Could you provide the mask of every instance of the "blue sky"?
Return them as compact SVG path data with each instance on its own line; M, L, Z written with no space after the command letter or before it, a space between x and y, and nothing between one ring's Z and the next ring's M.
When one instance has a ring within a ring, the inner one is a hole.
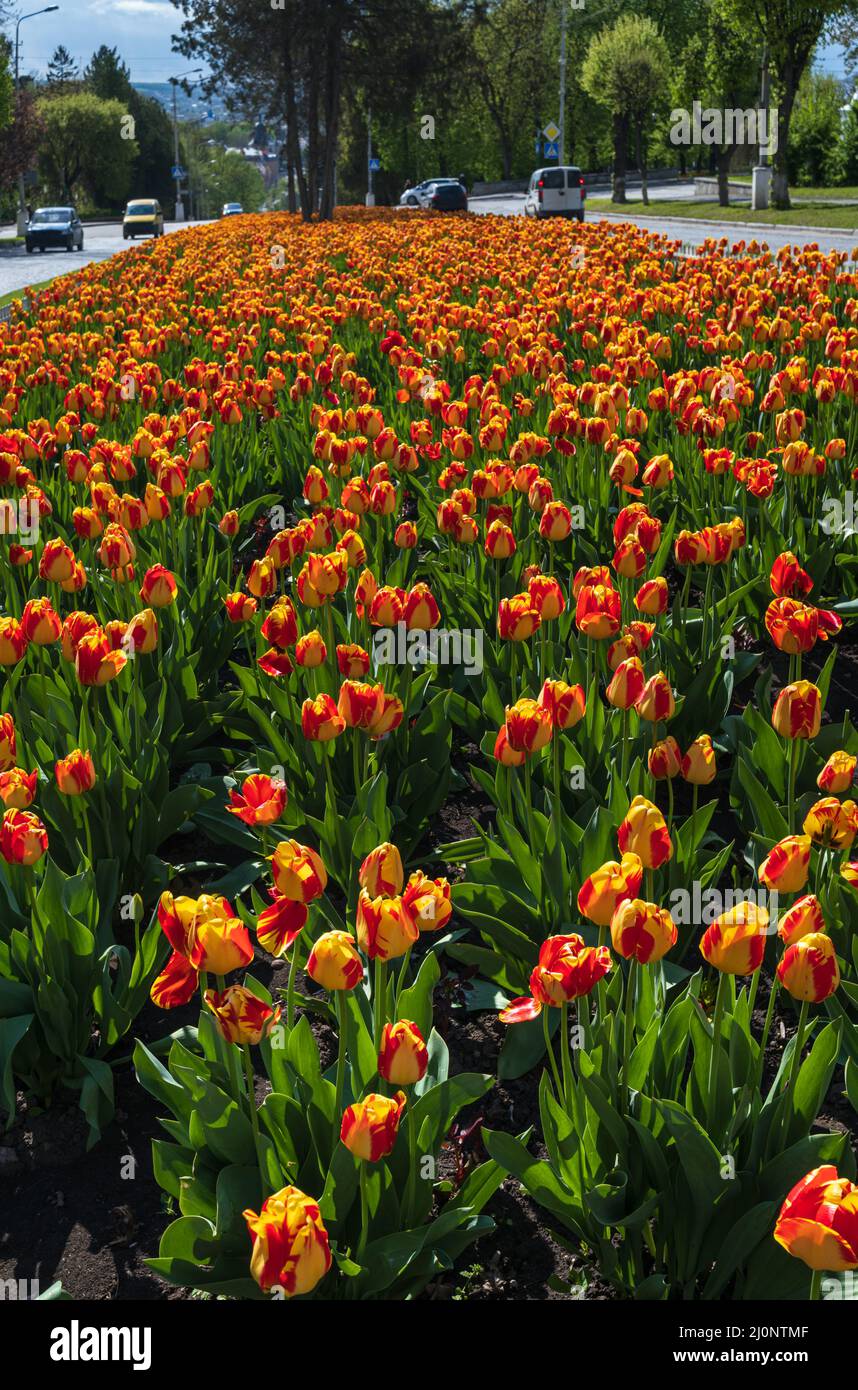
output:
M182 15L168 0L55 0L61 6L58 12L27 20L21 27L21 71L42 74L55 47L62 42L82 68L101 43L118 49L129 69L133 81L161 81L197 65L172 52L170 36L179 31ZM24 12L40 7L38 0L19 6Z
M129 68L133 81L164 81L170 76L196 65L172 53L170 35L179 31L182 15L168 0L58 0L60 12L26 21L21 28L21 71L43 74L50 55L58 43L64 43L82 68L100 43L117 47ZM830 45L819 56L818 66L840 78L844 75L843 50ZM39 0L33 0L33 4L21 5L21 9L37 8Z

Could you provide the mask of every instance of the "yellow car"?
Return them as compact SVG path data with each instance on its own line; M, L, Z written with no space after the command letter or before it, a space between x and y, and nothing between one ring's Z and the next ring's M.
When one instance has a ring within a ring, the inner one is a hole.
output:
M148 234L158 237L164 234L164 219L160 204L154 199L131 200L126 207L123 222L123 239L132 239L139 234Z

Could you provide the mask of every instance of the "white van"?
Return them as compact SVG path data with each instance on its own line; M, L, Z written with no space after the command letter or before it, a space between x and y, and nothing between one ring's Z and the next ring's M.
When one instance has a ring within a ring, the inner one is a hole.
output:
M585 188L580 168L573 166L552 166L533 171L524 203L525 215L540 218L555 215L574 217L579 221L584 222L584 210Z

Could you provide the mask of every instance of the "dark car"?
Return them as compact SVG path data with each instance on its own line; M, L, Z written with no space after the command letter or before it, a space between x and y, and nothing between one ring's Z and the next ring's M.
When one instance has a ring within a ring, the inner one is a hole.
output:
M434 184L429 190L427 206L432 209L448 212L453 211L468 211L468 200L466 191L460 182L447 181Z
M61 207L39 208L32 215L27 225L25 236L26 252L31 255L37 248L43 252L50 247L64 248L68 252L83 249L84 236L81 222L74 207Z

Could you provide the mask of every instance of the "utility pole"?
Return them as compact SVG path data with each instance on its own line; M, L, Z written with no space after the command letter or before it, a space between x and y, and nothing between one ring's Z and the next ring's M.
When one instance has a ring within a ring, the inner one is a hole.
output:
M59 5L52 5L39 10L23 15L17 19L15 33L14 93L16 109L20 88L19 61L20 39L20 25L27 19L58 10ZM26 233L27 220L25 198L24 173L22 169L18 176L18 197L17 226L16 231L18 236L22 236Z
M182 200L181 179L181 168L179 158L179 143L177 109L177 85L181 79L198 75L204 70L200 69L194 69L168 79L172 86L172 113L173 119L175 186L175 203L174 218L177 223L185 220L185 212Z
M561 19L560 42L560 58L559 62L560 76L559 99L559 114L558 123L560 131L558 145L558 165L563 166L565 162L565 100L567 49L567 14L568 0L560 0Z
M372 135L371 108L369 108L367 114L367 182L366 206L371 207L375 206L375 196L373 188L372 145Z
M761 142L758 149L758 163L752 171L752 210L760 210L769 208L771 180L772 173L769 154L771 134L769 105L770 93L768 46L764 43L762 54L761 97L760 112L765 121L766 140Z

